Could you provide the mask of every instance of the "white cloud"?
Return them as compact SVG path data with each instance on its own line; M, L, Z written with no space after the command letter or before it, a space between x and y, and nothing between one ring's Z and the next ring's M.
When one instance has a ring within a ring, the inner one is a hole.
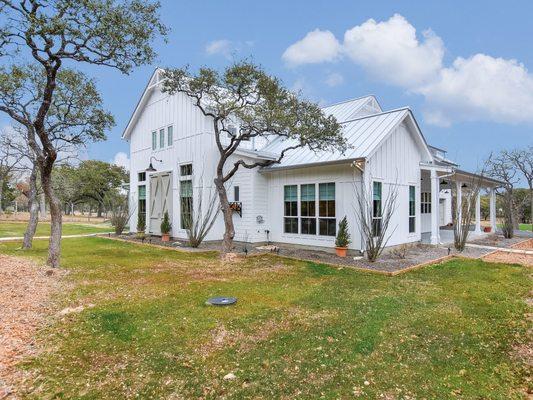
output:
M533 123L533 76L524 65L513 59L498 58L478 53L465 58L457 57L449 67L443 63L445 48L443 40L430 30L423 31L418 37L415 27L399 14L395 14L388 21L377 22L371 19L346 31L342 45L329 31L314 31L307 34L305 38L289 47L283 55L283 59L293 66L307 63L314 63L337 60L342 53L373 77L383 82L397 86L409 92L424 96L424 117L427 122L436 125L447 126L458 121L486 120L507 123ZM317 40L311 40L318 34L328 34L329 53L325 53L322 46L317 46L318 51L314 52Z
M334 72L332 73L331 73L326 77L325 82L328 86L333 87L339 86L340 85L344 82L344 78L341 74Z
M130 160L127 154L123 152L120 152L116 153L112 162L115 165L123 167L128 171L130 170Z
M410 87L417 86L434 78L442 67L442 60L444 52L444 46L442 40L431 31L427 30L422 33L423 40L419 41L416 34L416 30L403 16L396 14L387 21L379 23L372 19L347 31L344 36L344 51L354 62L360 65L373 76L392 84Z
M489 119L497 122L514 123L533 122L533 78L524 65L512 60L497 58L482 54L477 54L467 59L457 58L451 67L442 69L438 78L416 91L425 96L428 104L426 114L429 122L444 125L449 124L456 120L474 120Z
M254 41L237 42L231 41L227 39L221 39L209 42L205 47L205 53L210 56L215 55L221 55L227 59L231 59L232 57L246 48L250 48L254 46Z
M293 44L286 49L282 56L283 59L288 65L293 67L304 64L317 63L333 61L338 58L341 50L341 46L331 31L322 31L317 29L311 32L310 32L302 39Z
M230 58L233 51L233 47L232 42L226 39L219 40L215 40L208 43L205 47L205 51L207 55L213 55L220 54L227 58Z

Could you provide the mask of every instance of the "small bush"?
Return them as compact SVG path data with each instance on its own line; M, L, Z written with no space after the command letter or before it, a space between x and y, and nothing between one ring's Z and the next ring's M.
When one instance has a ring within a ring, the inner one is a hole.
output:
M347 247L351 242L350 235L348 231L348 225L346 215L339 223L339 227L335 243L336 247Z
M163 219L161 223L161 233L164 234L169 234L171 231L172 227L169 216L168 211L165 211L165 213Z
M407 253L409 248L407 245L400 245L402 246L395 247L395 248L391 250L391 254L396 257L400 259L404 259L407 257Z

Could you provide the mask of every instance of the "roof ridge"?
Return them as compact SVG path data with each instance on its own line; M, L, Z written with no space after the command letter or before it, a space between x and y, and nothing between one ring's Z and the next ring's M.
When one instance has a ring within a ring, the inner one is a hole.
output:
M363 119L374 117L385 114L401 111L405 110L409 110L410 112L410 108L408 106L404 106L406 107L403 107L386 111L381 111L383 112L363 116L340 122L339 123L339 124L343 124Z
M330 107L337 105L363 99L364 98L371 97L376 98L375 95L371 94L367 95L354 98L334 103L321 107L322 109Z

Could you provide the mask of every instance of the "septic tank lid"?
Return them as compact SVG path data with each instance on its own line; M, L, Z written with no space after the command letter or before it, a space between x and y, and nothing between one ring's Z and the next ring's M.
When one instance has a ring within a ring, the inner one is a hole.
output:
M206 303L207 305L222 306L226 306L235 304L237 302L237 298L233 297L213 297L208 299Z

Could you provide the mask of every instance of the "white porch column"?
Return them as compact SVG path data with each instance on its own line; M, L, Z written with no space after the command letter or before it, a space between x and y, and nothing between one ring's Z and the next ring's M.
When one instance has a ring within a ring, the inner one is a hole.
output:
M496 232L496 193L493 187L490 190L490 203L489 201L490 207L490 216L491 232L494 233Z
M457 224L462 224L462 182L458 181L456 181L456 211L457 221L454 222Z
M475 228L475 233L481 233L481 221L480 202L481 194L479 189L476 197L475 214L476 221Z
M439 205L440 183L439 178L435 169L431 169L431 232L430 243L435 245L440 243L439 220L440 215L439 212Z

